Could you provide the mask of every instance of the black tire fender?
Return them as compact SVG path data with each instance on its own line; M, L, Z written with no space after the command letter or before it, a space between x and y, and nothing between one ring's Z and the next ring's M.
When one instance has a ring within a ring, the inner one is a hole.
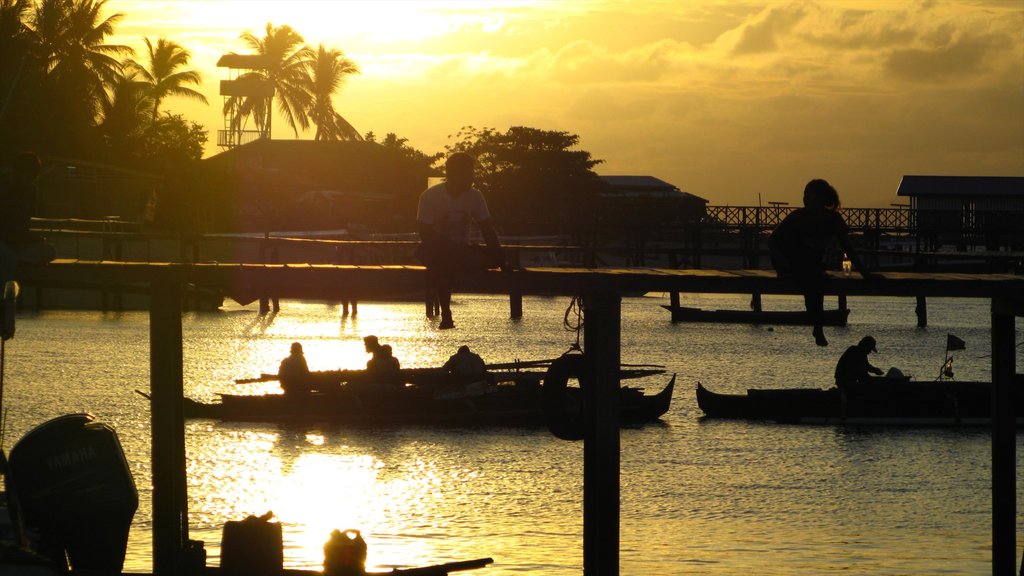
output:
M553 435L559 439L575 441L584 439L584 421L583 410L579 408L582 398L577 402L568 396L567 385L570 378L578 378L581 390L587 386L587 380L584 376L584 356L580 354L565 354L551 363L543 380L543 402L545 422Z

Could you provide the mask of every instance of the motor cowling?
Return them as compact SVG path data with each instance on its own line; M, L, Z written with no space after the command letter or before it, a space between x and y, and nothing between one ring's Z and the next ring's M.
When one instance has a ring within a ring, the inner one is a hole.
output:
M10 451L7 481L9 496L16 499L25 531L39 535L38 551L64 566L69 562L72 569L120 572L123 566L131 522L138 505L138 493L116 432L110 426L97 422L90 414L69 414L43 423L26 434Z

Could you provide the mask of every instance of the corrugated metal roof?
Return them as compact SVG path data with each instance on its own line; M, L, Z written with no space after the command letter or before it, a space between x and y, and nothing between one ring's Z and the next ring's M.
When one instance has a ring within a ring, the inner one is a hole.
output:
M901 180L897 193L898 196L1005 196L1024 197L1024 177L1004 176L939 176L905 175Z

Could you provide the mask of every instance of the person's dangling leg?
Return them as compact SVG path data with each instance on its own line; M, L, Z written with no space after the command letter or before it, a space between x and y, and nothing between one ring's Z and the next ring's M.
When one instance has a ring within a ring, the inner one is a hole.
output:
M823 330L824 302L824 276L815 271L802 276L800 284L804 295L804 300L809 322L812 326L812 333L818 346L829 346Z

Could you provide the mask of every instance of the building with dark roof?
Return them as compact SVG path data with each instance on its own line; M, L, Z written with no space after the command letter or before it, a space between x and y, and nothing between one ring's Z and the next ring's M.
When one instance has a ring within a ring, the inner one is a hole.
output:
M412 158L403 150L367 141L327 141L259 139L202 160L210 202L215 208L217 229L227 231L301 230L342 228L354 222L380 230L414 230L417 198L426 186L428 176L432 175L428 160Z
M676 186L653 176L645 175L608 175L599 177L606 185L600 196L607 215L613 215L620 220L634 222L638 225L646 226L651 224L664 225L700 221L706 214L707 200L693 194L681 190Z
M1021 225L1024 220L1024 177L1002 176L937 176L907 175L902 178L896 195L909 198L919 241L932 248L947 244L954 244L962 248L971 245L983 245L992 250L1007 246L1018 248L1024 243L1024 231Z

